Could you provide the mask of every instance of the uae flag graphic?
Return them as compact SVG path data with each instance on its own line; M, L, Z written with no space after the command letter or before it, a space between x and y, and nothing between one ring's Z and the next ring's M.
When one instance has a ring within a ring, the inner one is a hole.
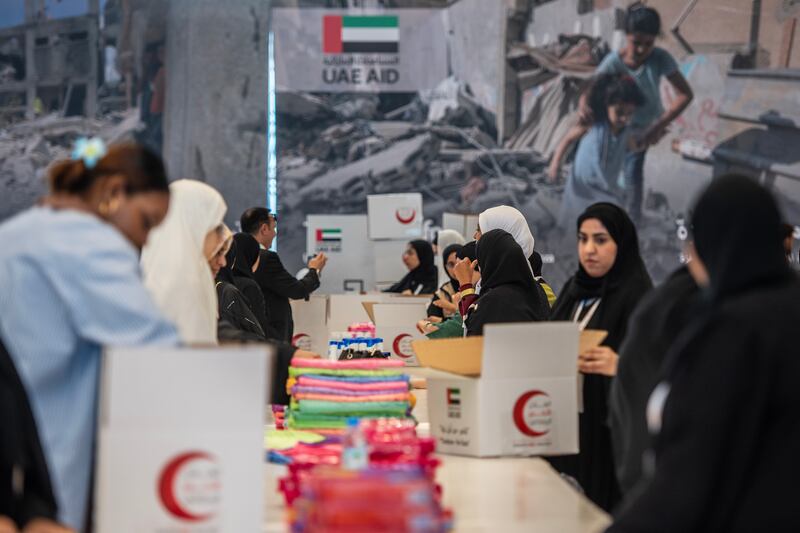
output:
M394 54L398 53L399 29L397 16L343 16L325 15L323 19L323 50L325 54L360 53L381 53Z
M324 243L337 244L341 243L342 238L341 235L341 229L316 229L316 241L319 243Z

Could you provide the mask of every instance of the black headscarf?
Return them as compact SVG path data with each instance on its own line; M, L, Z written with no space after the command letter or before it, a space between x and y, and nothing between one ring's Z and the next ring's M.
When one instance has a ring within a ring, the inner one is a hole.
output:
M444 265L447 275L454 290L458 292L459 286L458 280L451 276L446 266L449 256L455 252L458 258L458 254L462 247L462 245L458 244L451 244L445 248L442 254L442 264Z
M415 240L408 243L415 251L419 260L419 265L391 287L385 292L400 293L407 290L414 292L421 286L420 293L425 294L431 294L435 292L438 287L438 269L434 263L434 254L433 249L430 243L424 240Z
M792 275L783 250L782 220L776 202L769 192L749 178L736 175L730 175L715 180L698 199L692 217L692 228L696 249L709 274L710 284L708 291L711 300L716 302L761 284L788 279Z
M466 319L468 335L482 335L483 325L491 323L525 322L546 320L549 309L544 293L534 279L521 247L517 244L512 235L502 229L496 229L483 234L477 245L477 257L481 272L481 292L475 306Z
M534 251L532 255L529 257L529 261L532 270L535 277L541 277L542 275L543 261L541 256L538 252Z
M578 218L577 229L587 219L597 219L602 223L617 246L617 255L613 266L605 276L593 279L579 264L577 273L566 283L552 311L551 320L572 321L581 301L593 298L602 298L586 329L606 330L608 334L603 344L618 352L626 334L629 319L641 299L652 287L652 282L641 258L635 226L626 213L618 206L608 203L599 203L591 206ZM584 412L579 416L580 455L549 459L550 463L558 470L576 478L589 498L605 510L610 511L619 501L620 493L615 474L608 420L607 402L612 378L594 374L586 374L583 381Z
M577 221L578 232L583 222L589 219L598 219L608 231L618 248L614 264L609 272L603 277L595 278L589 275L579 263L578 270L574 276L575 282L572 289L578 298L588 298L602 296L603 292L615 289L624 284L628 284L633 280L639 282L646 280L646 284L652 286L650 279L641 257L636 229L631 219L623 209L611 203L601 202L588 207L579 217Z
M462 246L460 250L456 256L460 259L468 258L473 261L477 259L477 250L476 241L470 241Z
M226 282L234 285L234 277L233 268L236 262L238 253L236 240L232 239L228 250L225 255L226 265L220 268L216 278L217 282Z
M231 247L236 250L235 261L231 266L234 276L253 278L253 273L252 268L258 259L260 252L260 248L258 243L252 235L245 233L239 233L233 236L234 246Z

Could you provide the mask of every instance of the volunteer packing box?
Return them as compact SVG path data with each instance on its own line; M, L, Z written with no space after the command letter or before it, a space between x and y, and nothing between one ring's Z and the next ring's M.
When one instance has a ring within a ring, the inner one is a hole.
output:
M294 332L291 340L293 345L301 349L311 351L324 356L328 351L329 331L327 325L328 299L324 295L311 295L308 300L291 300L292 313L294 324Z
M395 194L367 195L369 238L375 240L391 239L400 240L410 240L422 238L423 232L422 194L418 193L409 193L405 194Z
M579 332L575 323L559 322L496 324L484 326L484 337L414 341L413 348L421 365L442 371L427 379L428 404L431 432L436 439L438 452L479 457L516 455L520 456L573 454L578 452L578 420L576 363L579 346Z
M413 340L425 338L416 328L417 322L427 317L426 311L430 301L430 296L420 297L406 297L398 296L382 302L365 302L363 305L376 328L376 336L384 340L384 350L390 352L392 358L405 361L408 366L417 366L418 362L411 345Z
M358 292L371 289L375 283L373 260L373 246L367 235L367 215L309 215L306 219L306 253L308 258L319 253L324 253L330 258L322 274L317 294L332 294L353 291ZM395 262L400 262L399 255Z
M260 531L263 525L264 492L263 461L263 426L267 383L271 383L273 353L265 346L243 348L169 349L111 349L106 351L102 362L94 516L95 531L121 533L155 533L174 532L191 533Z

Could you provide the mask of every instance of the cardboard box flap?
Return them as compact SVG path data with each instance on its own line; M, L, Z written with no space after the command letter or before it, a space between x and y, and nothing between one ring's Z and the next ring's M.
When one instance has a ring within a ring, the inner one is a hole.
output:
M579 344L579 332L577 324L570 322L539 322L535 323L494 324L485 325L483 352L485 360L482 366L482 377L487 378L553 377L575 377Z
M377 302L365 302L367 301L361 303L364 309L369 317L370 321L374 324L375 324L375 320L374 307L375 306Z
M580 332L579 347L578 354L582 354L590 349L598 347L605 340L608 335L608 332L603 330L584 330Z
M400 326L414 330L416 322L427 317L427 312L428 300L418 300L412 301L394 303L377 303L372 306L374 316L373 321L376 326Z
M480 376L482 371L483 337L469 337L465 338L412 341L412 347L420 365L434 369L466 376Z

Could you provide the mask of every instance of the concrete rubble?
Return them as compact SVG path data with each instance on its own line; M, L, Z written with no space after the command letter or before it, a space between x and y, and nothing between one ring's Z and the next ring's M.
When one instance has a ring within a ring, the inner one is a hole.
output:
M98 136L108 143L132 140L139 127L139 116L137 108L127 112L115 112L98 119L92 119L81 117L61 117L56 114L47 115L33 120L21 122L0 129L0 195L4 200L0 205L0 220L29 206L46 192L46 172L49 165L54 161L69 157L71 149L76 139L83 136Z

